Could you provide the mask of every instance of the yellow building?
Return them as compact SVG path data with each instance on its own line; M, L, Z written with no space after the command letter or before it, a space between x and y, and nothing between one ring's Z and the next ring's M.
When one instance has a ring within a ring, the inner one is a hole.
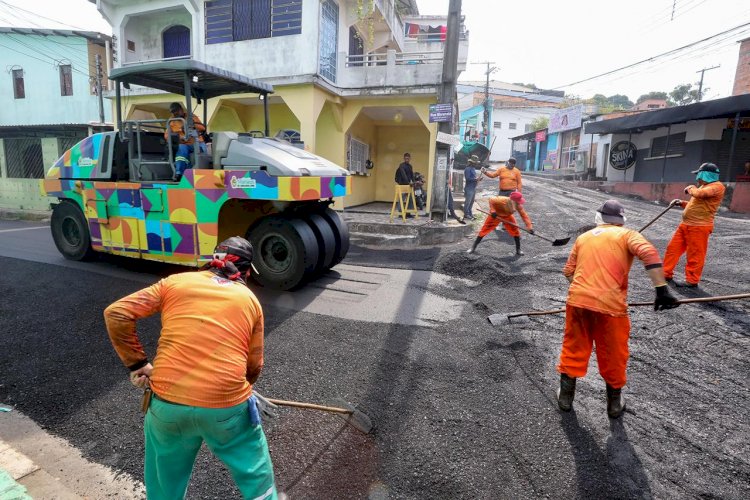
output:
M394 0L262 0L250 3L245 0L218 0L213 2L100 0L96 5L113 27L119 66L185 56L274 85L275 93L269 100L271 136L286 132L307 149L349 169L354 175L353 194L335 204L338 209L376 201L390 202L393 198L394 174L405 152L411 153L413 169L424 174L430 187L434 168L437 125L428 121L429 106L437 102L437 89L441 79L445 18L419 16L414 0L400 2L397 10ZM238 94L210 101L206 110L196 102L193 106L198 117L206 116L208 131L263 131L263 106L257 95ZM169 102L181 100L176 96L133 88L123 92L124 118L167 118ZM465 68L468 41L462 35L458 69ZM375 166L367 169L367 159Z

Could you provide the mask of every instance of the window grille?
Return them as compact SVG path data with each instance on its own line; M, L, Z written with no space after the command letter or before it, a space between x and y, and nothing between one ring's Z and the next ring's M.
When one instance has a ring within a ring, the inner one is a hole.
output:
M369 158L369 145L363 142L349 136L347 136L347 169L352 172L360 174L367 174L366 163Z
M12 74L14 94L14 99L21 99L25 98L24 74L22 69L13 69Z
M650 157L659 157L684 154L686 133L682 132L683 133L673 134L669 135L669 139L668 150L666 150L667 146L667 136L659 137L652 139Z
M73 96L72 69L71 65L59 65L60 80L60 84L61 96Z

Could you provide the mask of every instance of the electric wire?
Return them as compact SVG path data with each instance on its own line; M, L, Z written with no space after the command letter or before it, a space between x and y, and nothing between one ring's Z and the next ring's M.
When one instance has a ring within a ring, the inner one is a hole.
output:
M59 25L70 27L76 30L85 31L92 31L87 29L76 26L69 23L62 22L42 15L32 11L30 11L9 3L4 0L0 0L0 4L6 5L8 7L17 11L24 12L32 15L46 20L51 21ZM35 21L28 21L33 23ZM27 17L23 16L25 18Z

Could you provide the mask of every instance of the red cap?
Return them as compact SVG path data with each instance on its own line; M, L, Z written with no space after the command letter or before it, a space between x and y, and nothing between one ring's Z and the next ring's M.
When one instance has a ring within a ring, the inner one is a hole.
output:
M510 199L514 201L519 204L524 204L526 200L523 197L522 193L518 191L515 191L510 194Z

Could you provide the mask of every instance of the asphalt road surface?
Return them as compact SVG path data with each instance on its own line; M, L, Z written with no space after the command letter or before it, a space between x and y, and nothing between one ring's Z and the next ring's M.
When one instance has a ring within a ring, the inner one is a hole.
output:
M525 256L517 260L511 242L489 236L474 256L466 255L471 239L449 247L401 251L354 248L343 267L300 295L259 293L267 318L266 367L256 388L266 396L332 404L341 400L356 404L377 425L373 434L363 435L333 415L283 408L278 418L265 424L279 489L296 498L750 498L750 301L685 306L657 314L647 307L633 310L626 414L616 421L607 418L603 383L592 360L588 376L579 381L573 413L561 414L554 403L558 377L555 366L562 335L563 317L550 315L493 328L486 320L488 314L559 307L565 302L566 282L560 272L571 246L555 247L536 237L523 237ZM0 223L0 402L14 406L48 431L69 441L89 459L142 479L142 424L138 397L107 340L101 312L112 301L181 268L108 258L92 263L71 263L58 256L47 230L39 224L4 221ZM700 290L675 289L675 295L696 296L750 292L750 220L722 215L718 217ZM528 178L524 180L527 209L539 233L559 238L593 221L594 209L610 195ZM206 452L199 454L188 498L230 498L238 496L224 467ZM679 219L677 211L669 213L643 233L663 251ZM664 207L624 198L630 227L641 227ZM654 291L637 261L631 274L630 300L652 300ZM139 333L152 353L158 336L158 317L142 323Z

